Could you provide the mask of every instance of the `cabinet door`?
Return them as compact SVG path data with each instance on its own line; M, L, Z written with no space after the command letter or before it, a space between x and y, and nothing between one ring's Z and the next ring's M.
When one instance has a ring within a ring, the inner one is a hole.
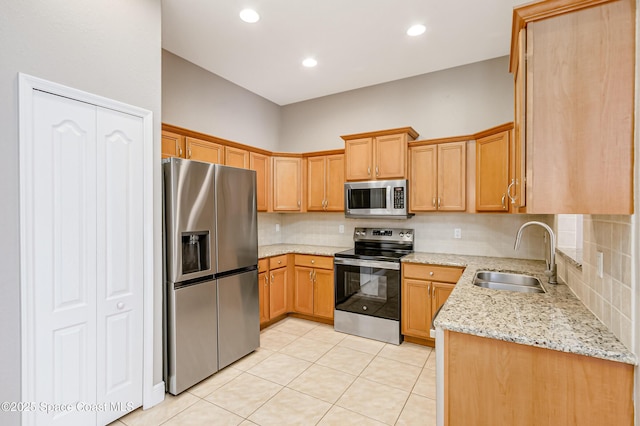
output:
M325 203L326 167L326 156L319 156L317 157L309 157L307 160L307 211L323 211Z
M314 294L313 287L313 277L314 269L305 267L295 266L295 273L294 296L294 311L300 313L312 315L314 306L313 299Z
M334 155L326 156L325 200L325 211L344 211L344 173L345 165L344 161L345 157L344 154L338 154Z
M438 308L443 305L453 290L455 286L454 284L443 283L437 282L431 282L432 287L431 291L432 295L431 298L431 302L432 316L436 312ZM429 318L429 322L431 322L431 318Z
M437 145L425 145L411 148L410 153L411 162L410 169L410 210L414 212L433 211L437 210L437 191L438 185L437 176Z
M635 1L615 1L533 22L527 24L527 56L531 58L527 63L527 162L531 161L531 169L527 171L527 213L628 214L633 212L634 113L635 49Z
M259 153L251 152L250 155L250 169L256 171L256 187L257 211L264 212L268 211L269 205L270 183L270 157Z
M430 338L431 307L430 290L430 282L422 280L408 279L402 279L402 310L401 314L402 320L401 326L402 334L422 338Z
M224 164L228 166L247 169L249 166L249 155L248 151L241 149L233 147L225 146L225 160Z
M185 140L184 136L174 133L166 131L162 131L162 145L161 152L162 158L179 157L185 157Z
M373 168L373 138L363 138L345 141L346 176L346 181L369 180L374 179Z
M497 134L478 139L476 145L476 211L485 211L504 212L508 211L509 199L507 193L507 188L509 184L509 158L510 132L506 131Z
M186 137L186 158L194 160L218 164L223 164L224 146L211 142L188 137Z
M375 179L402 179L406 178L407 153L407 139L404 133L399 135L393 135L376 137L375 142Z
M269 318L271 319L284 314L287 312L287 267L270 271L269 305Z
M466 142L453 142L453 143L438 144L438 210L443 211L464 211L466 208Z
M314 315L326 318L333 319L334 309L334 274L333 270L315 269L314 282L313 309Z
M525 135L526 133L526 110L525 105L526 99L525 95L526 89L526 62L525 58L526 50L526 27L519 32L518 45L518 49L519 55L517 64L517 68L514 74L514 102L515 106L514 111L514 127L513 140L511 144L512 149L511 158L511 169L510 173L513 184L508 195L513 202L512 208L519 209L525 207L526 203L525 181L526 161L525 153L526 149Z
M268 272L262 272L258 274L259 295L260 317L260 323L261 325L266 322L270 319L269 314L269 281Z
M274 169L273 174L274 184L273 211L301 211L301 158L291 157L273 157L273 164Z

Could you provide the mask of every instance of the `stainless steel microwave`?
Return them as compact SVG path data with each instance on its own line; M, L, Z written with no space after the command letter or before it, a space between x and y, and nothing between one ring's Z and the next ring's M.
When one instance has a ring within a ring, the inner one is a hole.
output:
M414 215L408 212L409 204L408 200L409 196L408 180L379 180L377 181L353 182L348 182L344 184L345 190L345 217L354 218L406 219Z

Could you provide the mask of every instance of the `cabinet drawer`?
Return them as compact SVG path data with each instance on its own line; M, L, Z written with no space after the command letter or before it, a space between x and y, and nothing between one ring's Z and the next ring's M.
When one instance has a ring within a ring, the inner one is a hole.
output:
M406 263L402 264L403 277L434 281L453 283L457 283L464 269L459 267L452 267Z
M312 255L295 255L295 264L299 266L303 266L315 268L328 269L333 269L333 257Z
M286 255L275 256L270 258L269 261L269 266L271 270L286 266L287 266L287 255L285 254Z
M267 258L262 258L264 259L259 259L258 264L258 271L259 273L266 272L269 268L269 259Z

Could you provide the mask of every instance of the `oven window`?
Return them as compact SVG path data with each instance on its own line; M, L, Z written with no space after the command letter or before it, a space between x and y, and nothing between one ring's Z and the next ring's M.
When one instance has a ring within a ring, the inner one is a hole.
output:
M378 188L356 189L349 189L349 201L348 203L349 209L386 209L386 188Z
M400 271L378 268L343 265L335 265L335 275L336 309L344 311L357 313L387 319L399 320L400 310L400 299L399 295L400 283Z

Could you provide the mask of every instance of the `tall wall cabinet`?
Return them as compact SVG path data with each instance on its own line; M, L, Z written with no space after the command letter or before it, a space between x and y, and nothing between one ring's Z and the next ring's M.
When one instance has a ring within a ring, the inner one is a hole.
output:
M633 212L633 152L635 53L635 0L601 1L595 0L576 2L547 1L527 4L514 9L511 60L511 70L515 76L516 148L525 145L526 213L629 214Z

